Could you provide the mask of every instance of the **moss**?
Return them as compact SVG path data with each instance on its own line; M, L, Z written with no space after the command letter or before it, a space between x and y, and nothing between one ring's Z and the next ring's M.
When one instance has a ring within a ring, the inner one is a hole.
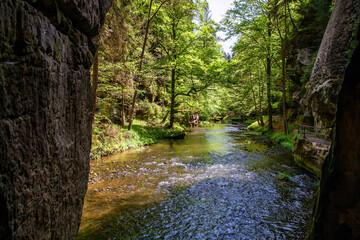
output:
M300 156L296 154L293 154L294 158L294 160L298 166L310 172L315 175L315 176L319 178L320 176L320 169L317 168L316 165L312 164L311 163L310 161L306 161Z
M256 120L255 122L254 122L247 127L247 130L252 131L262 132L267 131L267 127L263 126L260 126Z
M290 176L288 174L284 173L281 173L277 175L277 178L281 180L289 181L290 180Z

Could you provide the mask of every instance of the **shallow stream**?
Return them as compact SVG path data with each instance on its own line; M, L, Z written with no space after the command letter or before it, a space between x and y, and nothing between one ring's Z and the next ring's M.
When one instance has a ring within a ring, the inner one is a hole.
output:
M194 129L182 140L164 140L157 144L117 154L91 162L91 172L78 239L304 239L311 215L314 196L317 188L316 179L295 164L290 151L272 143L268 139L241 131L241 125L217 125L212 127Z

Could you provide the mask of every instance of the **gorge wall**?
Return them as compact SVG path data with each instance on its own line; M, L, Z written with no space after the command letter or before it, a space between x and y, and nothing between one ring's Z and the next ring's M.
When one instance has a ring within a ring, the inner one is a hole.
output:
M111 4L111 0L27 0L0 0L0 7L0 213L0 239L74 239L79 227L84 196L86 191L89 168L89 155L91 139L92 106L90 76L89 71L96 48L92 41L93 37L97 35L105 19L105 15Z
M329 94L329 98L334 98L331 103L326 101L322 104L327 105L335 111L337 108L330 152L322 167L319 194L314 214L311 239L360 239L360 146L360 30L360 1L356 0L337 1L332 18L329 23L326 37L323 42L313 74L314 78L322 76L323 82L318 78L318 85L313 85L315 90L323 91L322 94ZM320 100L326 95L320 95L319 98L312 98L315 102ZM346 49L342 44L349 44ZM312 109L322 110L316 107ZM340 34L346 31L345 35Z
M339 96L335 132L330 154L324 163L322 170L320 193L314 220L313 239L360 239L360 173L360 124L360 46L358 46L355 51L345 74L345 76Z
M349 55L353 50L356 28L358 24L360 12L360 1L356 0L344 0L336 2L321 44L312 72L309 83L307 87L305 96L301 102L306 112L313 116L315 127L330 129L334 124L337 102L337 98L343 80L346 67L349 60Z

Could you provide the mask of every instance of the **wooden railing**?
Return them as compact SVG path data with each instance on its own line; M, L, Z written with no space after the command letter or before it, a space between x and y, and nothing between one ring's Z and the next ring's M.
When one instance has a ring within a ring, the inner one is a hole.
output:
M306 138L306 134L313 134L322 138L328 140L330 139L330 134L328 133L322 133L319 131L324 130L330 131L332 129L327 128L323 128L307 125L299 124L295 124L297 127L298 133L299 133L305 138Z

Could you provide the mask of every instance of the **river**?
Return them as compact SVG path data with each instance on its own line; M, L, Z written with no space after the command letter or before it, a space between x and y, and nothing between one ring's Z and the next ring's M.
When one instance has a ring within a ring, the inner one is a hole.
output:
M123 152L91 162L91 170L78 239L304 239L310 221L314 198L317 188L316 179L295 164L290 151L261 136L250 135L238 125L227 124L204 128L193 129L183 140L164 140L157 144Z

